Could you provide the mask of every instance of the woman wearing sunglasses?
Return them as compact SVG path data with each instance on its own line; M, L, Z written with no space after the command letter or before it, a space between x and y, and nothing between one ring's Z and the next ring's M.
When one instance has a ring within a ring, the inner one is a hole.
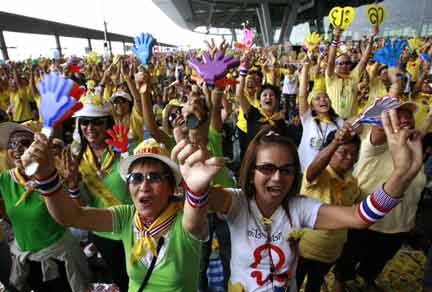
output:
M107 144L105 140L108 136L106 131L112 127L114 123L109 105L102 101L101 97L90 94L84 97L83 108L75 113L76 121L76 127L74 135L75 140L72 147L73 154L75 154L73 163L78 165L78 170L82 180L82 186L83 194L88 196L88 205L94 208L106 208L122 204L131 204L132 202L129 195L125 191L126 186L118 171L118 165L120 161L120 154L114 150L112 146ZM119 286L122 291L126 289L128 282L123 249L121 243L109 239L109 234L97 233L90 233L90 239L101 253L104 259L107 263L112 275L111 280ZM79 191L72 191L69 195L73 198L80 198ZM79 190L79 186L70 186L70 190Z
M207 193L209 180L223 167L223 158L210 158L209 153L195 144L180 143L173 149L173 157L180 162L180 170L176 163L168 157L168 151L152 138L144 141L135 148L133 155L121 161L119 167L120 174L127 183L127 189L133 201L133 205L124 205L107 208L85 208L72 203L60 187L47 201L48 208L54 219L64 225L97 231L112 232L112 237L122 242L126 255L126 261L129 278L129 286L127 291L143 291L138 289L145 286L144 291L197 291L198 285L200 251L202 241L208 238L207 214L208 198ZM49 154L49 144L47 138L37 133L35 141L26 153L26 164L33 160L45 163L46 167L40 168L36 176L39 180L50 181L57 176L54 164ZM186 202L180 201L173 195L183 176L186 193Z
M332 40L328 55L328 64L325 77L327 92L337 114L343 118L346 119L351 117L357 113L357 90L358 92L357 84L359 83L361 75L365 69L373 47L373 39L379 32L378 26L373 26L366 49L362 55L360 60L353 70L350 56L346 53L339 54L337 52L342 31L339 27L335 27L333 31L333 40Z
M90 274L85 257L80 248L79 244L67 229L56 222L50 217L41 192L35 189L34 181L24 174L24 167L21 159L24 152L32 144L34 137L33 131L22 125L11 122L0 123L0 148L6 148L9 159L15 164L13 169L0 171L0 196L5 206L5 215L0 209L0 218L8 218L11 224L15 239L10 246L13 262L10 279L10 285L19 291L25 291L29 289L35 291L72 291L77 292L86 291L90 281ZM2 253L1 258L2 266L7 260ZM6 275L0 275L2 280Z
M398 203L406 187L419 171L422 165L421 140L415 131L400 128L395 118L396 113L393 111L383 116L384 128L389 142L389 146L394 162L394 167L384 186L379 185L374 193L358 205L349 207L326 204L308 197L298 196L301 179L299 160L295 145L287 138L270 129L261 130L250 144L244 158L240 173L241 190L213 188L209 196L210 208L219 211L227 221L230 230L232 254L231 263L230 291L296 291L295 275L298 256L297 248L299 229L306 227L315 229L332 230L347 228L366 228L382 217ZM177 147L183 147L184 142L180 142ZM200 178L203 184L205 178ZM408 138L411 133L413 138Z

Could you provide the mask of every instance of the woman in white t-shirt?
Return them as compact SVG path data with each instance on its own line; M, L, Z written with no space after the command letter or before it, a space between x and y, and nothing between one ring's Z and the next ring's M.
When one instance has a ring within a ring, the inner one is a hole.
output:
M337 116L335 112L331 106L331 102L324 88L314 89L311 93L311 100L309 105L308 100L308 94L307 90L308 84L309 58L306 56L301 73L299 93L299 112L303 130L301 141L298 149L299 153L301 167L301 171L304 172L308 165L311 163L322 148L328 134L333 131L343 126L344 120Z
M349 207L328 205L314 199L297 195L301 181L300 164L295 145L287 138L268 128L263 128L251 142L244 157L240 172L240 181L241 189L233 189L213 188L208 192L209 208L218 211L227 221L230 230L232 255L231 260L231 273L229 291L297 291L295 275L298 253L298 244L300 229L305 227L330 230L346 228L367 228L372 222L365 219L363 210L358 206ZM420 138L416 138L414 143L407 143L406 129L398 131L398 125L392 125L387 113L384 122L386 132L394 144L390 147L395 163L392 174L385 184L365 200L380 201L379 193L387 200L399 202L406 186L419 171L422 163ZM181 149L188 149L183 140L173 150L173 156ZM178 159L184 168L193 161L192 157ZM204 175L207 168L212 169L209 158L202 169ZM200 178L195 179L202 184L209 183ZM387 207L389 212L396 203ZM379 206L380 211L385 207Z

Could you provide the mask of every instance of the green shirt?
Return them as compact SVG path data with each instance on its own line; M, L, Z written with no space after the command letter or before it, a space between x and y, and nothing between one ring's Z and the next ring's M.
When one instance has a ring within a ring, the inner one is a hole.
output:
M208 149L214 157L223 157L222 142L222 134L217 131L211 127L209 127L208 138ZM232 177L230 176L227 168L223 167L218 173L212 181L210 185L220 185L223 187L232 187L236 186L236 185Z
M163 257L158 260L148 283L145 289L146 292L186 292L197 291L198 287L198 283L201 251L201 242L195 239L183 228L182 223L183 212L179 212L169 231L168 238L161 250L165 249ZM147 272L147 268L140 260L132 264L130 260L131 252L134 243L133 224L133 218L135 210L134 206L130 205L119 205L111 208L113 216L113 233L117 240L122 240L124 246L126 258L127 271L129 278L129 292L136 292L139 288Z
M21 185L16 183L12 178L9 170L0 172L0 195L4 201L6 212L11 222L15 238L19 247L23 251L37 252L47 247L61 239L66 229L54 221L49 213L43 200L40 196L40 192L32 191L25 200L15 207L15 204L21 195L25 192L25 188Z

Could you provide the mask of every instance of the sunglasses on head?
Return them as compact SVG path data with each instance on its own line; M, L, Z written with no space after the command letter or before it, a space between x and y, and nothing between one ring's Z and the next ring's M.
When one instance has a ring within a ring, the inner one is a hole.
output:
M106 120L106 118L87 118L89 119L84 118L80 118L79 123L84 126L89 126L87 125L91 124L95 126L100 126L105 124Z
M273 175L276 171L280 171L278 172L283 176L291 176L295 175L296 171L294 165L292 164L288 164L280 167L274 166L276 165L269 163L265 163L267 164L256 165L255 168L257 170L263 174L269 176Z
M132 172L128 174L127 179L127 183L130 184L134 185L138 185L142 183L146 180L150 183L159 183L166 177L168 177L168 175L164 173L160 172L154 172L142 173L136 172Z
M20 146L27 148L33 143L33 140L31 139L21 139L23 140L10 141L7 146L9 150L10 149L15 150Z

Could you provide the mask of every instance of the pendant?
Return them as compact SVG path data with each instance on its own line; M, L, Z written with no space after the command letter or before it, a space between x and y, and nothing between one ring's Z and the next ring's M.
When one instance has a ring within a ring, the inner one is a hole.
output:
M99 170L97 170L96 173L99 178L104 178L105 177L105 173L103 171Z

